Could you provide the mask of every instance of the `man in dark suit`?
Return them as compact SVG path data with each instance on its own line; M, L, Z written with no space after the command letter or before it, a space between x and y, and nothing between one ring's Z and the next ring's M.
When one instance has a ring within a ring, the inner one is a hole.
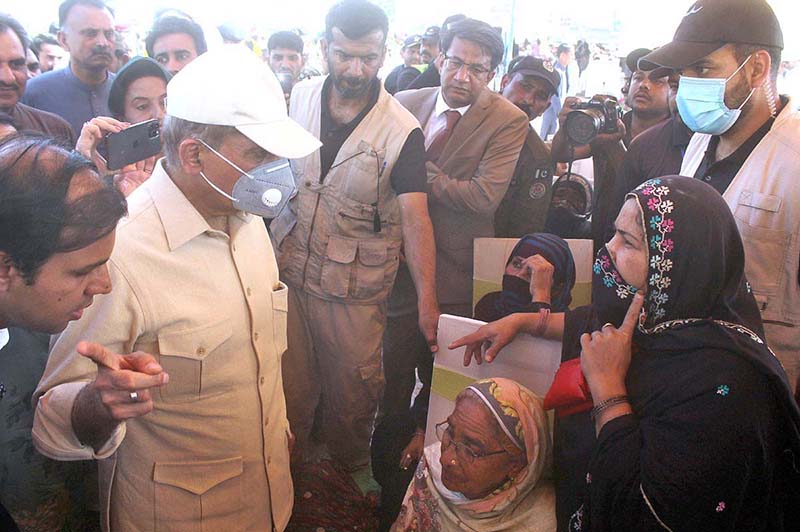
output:
M66 151L50 139L18 137L5 141L0 147L0 356L11 356L9 350L19 348L18 329L9 338L8 327L17 327L52 334L62 331L69 321L79 319L96 295L109 293L111 285L106 264L113 248L116 224L126 211L125 197L112 185L101 179L91 163L75 152ZM3 372L0 376L0 401L13 399L16 391L10 389L9 374ZM18 527L0 504L0 531L16 531ZM17 482L21 479L4 479L4 484Z
M442 86L397 93L396 98L420 121L425 137L429 209L434 228L437 268L436 276L437 292L442 313L472 316L473 238L494 236L494 214L507 190L528 129L528 117L516 106L487 87L503 57L504 47L499 33L486 23L471 19L466 19L451 25L442 41ZM408 408L414 381L414 367L419 364L420 379L429 382L432 364L427 344L416 328L414 286L407 268L401 266L390 298L387 328L384 335L383 358L386 382L382 414L394 414ZM422 449L422 434L417 434L402 455L408 468L420 454ZM422 397L416 401L427 404L426 398Z

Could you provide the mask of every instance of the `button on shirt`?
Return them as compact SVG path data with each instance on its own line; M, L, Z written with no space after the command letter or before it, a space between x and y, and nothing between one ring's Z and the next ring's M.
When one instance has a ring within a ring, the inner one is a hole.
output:
M425 149L428 149L439 131L444 130L447 124L446 111L450 110L454 110L460 113L462 117L469 109L471 105L453 109L444 100L440 89L437 97L433 115L428 121L425 128Z
M723 159L716 160L717 148L720 140L720 136L712 136L704 156L694 176L709 184L717 190L720 194L724 193L751 153L769 131L774 123L774 118L770 118L754 133L732 153Z
M79 321L71 323L54 345L45 373L35 395L38 400L33 436L38 448L51 457L65 459L115 458L116 470L101 461L101 487L113 481L113 488L102 493L104 508L110 508L110 529L143 531L191 527L206 530L269 530L271 521L279 532L285 527L291 510L292 492L286 432L288 428L279 359L286 347L287 288L279 280L274 254L262 220L242 213L226 217L229 234L213 228L184 196L159 163L151 178L129 197L129 216L118 226L116 246L108 265L114 288L110 294L97 297ZM76 342L87 338L121 354L139 350L152 353L170 377L168 384L151 390L155 409L145 416L122 423L107 445L96 453L76 440L71 424L71 408L78 391L97 374L95 364L75 353Z
M110 116L108 105L108 98L111 86L115 75L109 71L105 81L99 85L93 86L87 85L77 78L72 71L70 66L60 69L51 71L29 80L22 98L23 103L32 107L58 115L67 121L72 129L75 138L79 137L81 129L84 123L98 116Z

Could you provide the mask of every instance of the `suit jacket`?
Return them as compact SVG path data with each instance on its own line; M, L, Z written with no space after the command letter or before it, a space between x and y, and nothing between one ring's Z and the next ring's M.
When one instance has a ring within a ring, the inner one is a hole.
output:
M437 253L437 291L440 304L472 304L473 238L494 236L493 217L508 188L528 130L528 117L513 104L486 88L458 122L436 165L428 162L428 186L429 208L435 234ZM439 91L439 87L400 92L395 96L419 121L424 131L428 121L432 117Z

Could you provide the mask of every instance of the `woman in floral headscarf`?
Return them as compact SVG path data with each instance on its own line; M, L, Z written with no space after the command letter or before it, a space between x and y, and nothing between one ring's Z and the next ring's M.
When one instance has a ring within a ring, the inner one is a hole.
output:
M759 311L744 274L744 250L732 213L717 192L697 179L672 176L648 181L629 194L617 219L615 237L600 251L594 264L593 304L555 318L545 331L551 337L563 334L563 367L577 359L594 407L590 410L559 416L556 425L554 455L559 530L579 531L678 530L798 530L800 508L800 414L783 369L765 343ZM450 346L470 344L467 356L473 356L482 342L490 342L493 355L518 332L526 330L524 314L494 323Z
M511 531L550 532L555 531L554 497L551 483L541 482L543 472L549 462L550 440L546 418L540 400L524 387L509 379L495 378L476 382L463 390L456 399L455 409L448 418L435 427L440 441L428 446L407 491L400 514L391 531L449 532L464 531L488 532Z

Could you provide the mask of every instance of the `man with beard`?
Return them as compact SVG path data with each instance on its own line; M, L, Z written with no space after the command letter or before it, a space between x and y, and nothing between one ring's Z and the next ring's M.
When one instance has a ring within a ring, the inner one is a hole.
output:
M28 42L27 34L19 22L7 15L0 14L0 110L10 116L16 129L23 131L36 132L58 139L70 145L74 145L74 138L69 124L54 114L38 110L23 104L19 100L25 90L28 79L26 59L26 49Z
M495 215L495 231L497 237L520 238L524 235L543 231L550 203L554 168L549 150L534 129L529 126L526 140L524 144L508 190ZM501 95L522 110L530 122L542 115L551 106L551 98L559 88L560 76L551 64L530 56L521 56L511 61L507 74L502 77L500 90Z
M115 33L113 11L101 0L67 0L59 6L59 28L58 39L64 49L70 53L70 62L66 68L52 71L37 77L29 82L22 100L24 104L62 116L70 125L76 139L79 135L83 124L95 117L109 115L107 100L114 74L107 71L113 59Z
M372 426L382 386L381 341L386 319L386 303L404 247L404 257L417 286L419 326L428 344L435 345L438 310L435 293L435 256L432 228L427 206L424 137L417 120L386 92L377 76L385 57L388 20L381 8L364 0L346 0L332 7L326 18L326 34L321 46L331 74L302 81L293 88L289 114L324 143L321 148L307 157L291 162L300 191L290 204L271 224L282 280L289 285L288 350L282 358L288 415L301 460L314 460L324 443L332 456L359 479L368 478L369 444Z
M800 187L796 184L800 170L800 114L795 109L797 104L775 93L783 42L782 30L774 13L765 0L699 0L686 12L671 42L646 56L643 60L677 70L681 76L676 101L683 122L695 132L686 149L680 173L702 179L721 193L733 212L744 244L746 275L761 311L767 343L783 364L792 386L796 385L800 371Z

